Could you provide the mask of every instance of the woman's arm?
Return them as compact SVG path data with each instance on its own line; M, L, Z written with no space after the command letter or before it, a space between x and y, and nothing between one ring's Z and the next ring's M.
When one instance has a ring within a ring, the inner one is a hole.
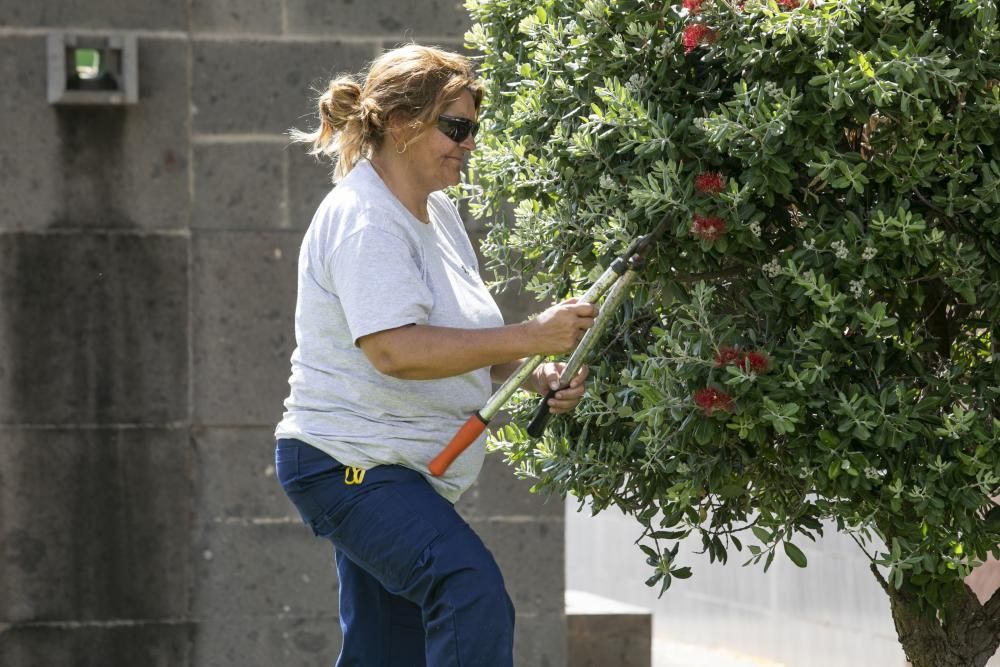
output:
M464 329L419 325L412 325L382 331L359 338L358 345L375 368L386 375L402 379L420 380L450 377L481 368L509 364L527 356L565 353L575 347L584 333L593 323L597 310L593 305L568 301L551 307L535 318L524 323L484 329Z

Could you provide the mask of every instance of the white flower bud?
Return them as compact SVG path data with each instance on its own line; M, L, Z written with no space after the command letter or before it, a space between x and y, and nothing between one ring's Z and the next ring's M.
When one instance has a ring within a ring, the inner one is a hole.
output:
M762 270L768 277L772 278L776 277L781 274L782 270L776 257L768 263L763 266Z

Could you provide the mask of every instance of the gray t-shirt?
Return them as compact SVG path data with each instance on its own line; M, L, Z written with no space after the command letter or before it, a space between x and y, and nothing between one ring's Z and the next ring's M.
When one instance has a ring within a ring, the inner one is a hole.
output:
M480 437L440 478L430 476L426 467L462 425L491 395L490 368L437 380L401 380L379 373L355 343L365 335L410 324L457 328L499 327L504 323L498 307L479 276L475 254L455 205L441 192L432 193L427 201L431 224L420 222L394 197L368 162L361 160L321 203L306 233L300 250L295 328L297 347L291 357L290 395L285 402L286 411L276 430L277 438L297 438L330 454L343 464L366 469L381 464L398 464L421 472L442 496L453 502L474 482L483 462L485 436Z

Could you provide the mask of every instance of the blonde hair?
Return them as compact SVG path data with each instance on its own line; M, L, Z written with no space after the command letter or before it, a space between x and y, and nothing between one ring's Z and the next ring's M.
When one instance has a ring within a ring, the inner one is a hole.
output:
M450 102L458 98L463 90L471 92L477 111L481 104L483 92L468 58L436 48L410 44L384 53L370 64L366 75L342 75L332 80L318 99L319 128L311 132L290 130L292 141L311 144L310 155L326 156L337 161L333 180L338 180L349 172L360 158L369 156L384 143L390 118L401 116L413 131L404 144L404 148L435 126L436 118Z

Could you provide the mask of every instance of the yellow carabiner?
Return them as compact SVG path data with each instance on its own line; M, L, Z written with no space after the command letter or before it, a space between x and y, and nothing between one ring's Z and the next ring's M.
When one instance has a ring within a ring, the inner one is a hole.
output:
M363 481L365 474L365 469L356 467L347 467L345 470L345 478L344 480L346 485L360 485Z

